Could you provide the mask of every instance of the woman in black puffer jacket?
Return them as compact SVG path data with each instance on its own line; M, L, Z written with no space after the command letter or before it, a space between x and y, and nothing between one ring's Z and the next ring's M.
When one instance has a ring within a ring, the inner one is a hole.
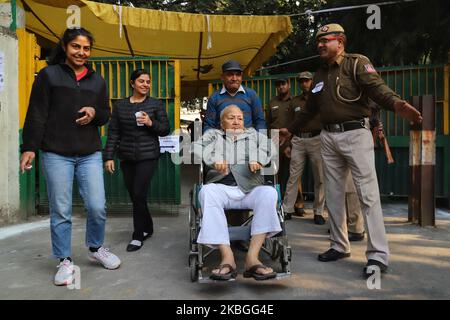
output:
M153 222L147 204L147 196L152 176L157 166L158 159L160 155L159 136L169 135L170 127L165 109L161 101L148 96L151 81L149 72L139 68L132 73L130 83L134 94L129 98L118 100L113 107L112 117L109 124L107 140L103 156L106 171L113 173L115 169L113 160L116 153L121 162L121 166L126 186L133 204L133 218L134 230L131 241L127 247L127 251L135 251L141 248L144 240L153 234Z

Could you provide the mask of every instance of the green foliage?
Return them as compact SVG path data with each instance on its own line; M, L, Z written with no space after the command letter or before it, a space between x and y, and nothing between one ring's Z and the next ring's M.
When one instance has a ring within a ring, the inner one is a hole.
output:
M307 15L298 15L291 18L294 30L292 34L278 47L278 51L265 65L270 66L316 55L314 34L318 26L333 22L342 24L346 31L348 41L347 52L360 53L368 56L375 65L379 66L436 63L443 63L447 61L447 55L450 48L450 1L442 0L417 0L419 1L380 6L381 12L381 30L369 30L366 25L369 15L364 8L315 14L313 23L307 20ZM138 7L183 12L211 14L258 15L293 15L303 13L309 10L319 10L380 2L371 0L304 0L300 1L288 0L198 0L191 1L173 0L132 0L133 6ZM297 72L303 70L315 70L319 63L317 58L289 64L275 68L267 69L271 73ZM117 0L100 0L105 3L117 3ZM126 0L121 3L126 4Z
M322 22L337 22L342 24L346 30L348 40L348 51L361 53L370 57L374 64L378 66L436 63L445 63L447 59L447 54L450 49L450 2L443 0L421 0L412 2L400 3L393 5L380 6L381 12L381 30L369 30L366 26L368 15L365 8L353 10L337 12L328 15ZM328 2L327 7L337 7L377 2L378 1L333 0Z

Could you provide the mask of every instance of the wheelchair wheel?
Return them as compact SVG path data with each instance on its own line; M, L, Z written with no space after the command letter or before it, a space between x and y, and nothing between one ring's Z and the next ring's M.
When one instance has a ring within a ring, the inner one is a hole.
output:
M199 274L198 263L198 256L195 254L191 254L189 257L189 265L191 282L196 282L198 279Z
M282 268L282 272L287 272L288 270L288 268L287 268L291 260L292 256L292 251L290 247L288 246L280 246L280 251L279 249L280 257L280 261Z
M280 245L278 240L273 240L272 243L272 251L271 258L272 260L276 260L280 255L281 249L282 249Z
M191 251L196 251L196 239L197 235L196 220L196 215L195 210L191 204L189 211L189 247Z

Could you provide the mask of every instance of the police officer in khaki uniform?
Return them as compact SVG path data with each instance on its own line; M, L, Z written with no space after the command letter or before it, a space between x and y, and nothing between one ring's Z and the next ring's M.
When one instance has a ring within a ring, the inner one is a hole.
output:
M326 193L326 200L330 218L330 231L331 248L318 256L319 261L333 261L350 256L350 245L348 240L345 207L345 181L350 169L362 208L368 239L366 255L368 261L363 273L369 276L367 267L376 266L384 273L388 268L389 252L382 212L378 185L375 168L373 139L369 127L370 110L368 103L368 97L385 109L395 112L399 116L418 123L422 121L420 113L412 106L402 99L385 84L367 57L357 54L349 54L345 52L346 37L343 28L337 24L329 24L320 28L316 35L317 49L323 64L315 74L311 93L306 105L291 127L280 130L280 139L283 144L291 134L319 113L324 127L321 134Z
M322 125L318 115L297 131L291 140L291 157L289 177L283 202L283 208L286 215L290 215L294 213L294 204L297 198L298 184L303 172L306 162L306 158L309 157L312 167L314 182L314 203L313 207L315 223L321 225L325 224L325 220L323 214L325 199L325 194L322 163L321 152L320 133L322 129ZM302 94L293 98L290 105L290 110L291 118L298 114L305 105L310 91L313 75L309 72L300 72L299 77L300 85L302 89Z
M281 77L275 80L275 84L277 93L277 96L272 99L266 109L266 117L269 129L278 129L288 127L294 120L292 112L290 108L290 104L293 98L290 92L290 83L288 78L284 77ZM287 181L289 177L290 159L289 160L290 146L286 145L280 148L279 157L280 155L279 173L280 185L282 194L285 195ZM303 202L299 202L295 204L295 213L300 216L304 216L303 206ZM285 219L291 219L291 213L285 213ZM302 198L300 190L300 198ZM297 197L297 192L294 196Z

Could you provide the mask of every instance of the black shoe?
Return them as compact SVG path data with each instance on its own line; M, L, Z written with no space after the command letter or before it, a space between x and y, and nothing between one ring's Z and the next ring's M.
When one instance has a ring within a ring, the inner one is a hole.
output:
M144 232L143 241L144 241L152 236L153 232L148 232L150 233Z
M344 258L350 257L351 254L349 253L343 253L337 251L337 250L330 248L332 249L330 249L324 253L318 255L318 260L324 262L335 261Z
M363 270L363 275L366 279L367 278L374 274L375 271L370 271L367 269L371 266L374 266L379 268L381 273L386 273L388 268L388 266L381 262L377 260L371 259L369 259L366 265Z
M284 215L284 220L291 220L292 218L292 213L285 212Z
M303 208L295 208L295 212L292 214L299 217L303 217L305 216L305 212Z
M314 223L318 225L324 225L326 223L325 219L322 215L316 214L314 216Z
M348 240L352 242L359 241L360 241L364 240L365 236L365 231L361 232L363 233L358 233L348 232Z
M126 251L131 252L139 250L142 246L143 245L143 241L136 240L132 240L127 246ZM140 246L139 244L140 242Z

